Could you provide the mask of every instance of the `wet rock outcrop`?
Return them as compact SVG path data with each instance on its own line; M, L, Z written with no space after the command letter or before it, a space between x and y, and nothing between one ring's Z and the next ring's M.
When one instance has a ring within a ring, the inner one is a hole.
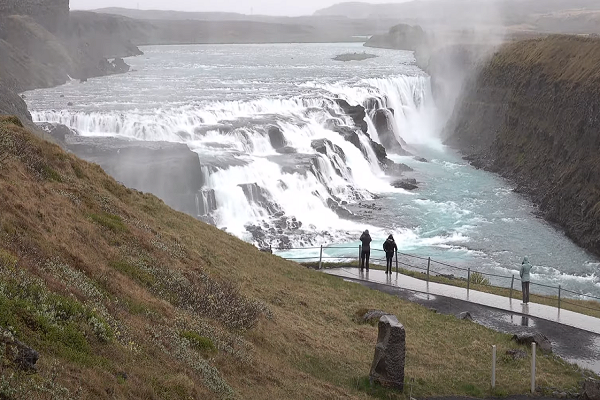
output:
M515 342L522 345L526 345L530 346L534 341L542 352L547 353L552 353L552 344L550 340L544 335L540 333L522 333L520 334L515 334L512 338Z
M538 205L542 215L548 220L561 226L576 243L596 254L600 254L600 165L597 158L600 144L600 39L562 36L551 36L546 38L529 40L508 44L498 51L476 76L468 82L463 103L456 111L447 128L448 138L447 143L463 152L474 165L500 174L516 183L517 190L527 195Z
M583 389L580 398L583 400L600 400L600 380L596 379L589 378L584 381L583 385Z
M418 189L418 187L416 179L412 178L410 179L403 179L392 182L392 186L396 188L400 188L405 190L410 191Z
M241 187L248 202L252 204L255 204L265 209L271 215L277 214L282 211L280 206L271 199L269 193L264 189L254 182L249 184L243 184L237 185Z
M113 138L95 138L79 136L69 128L58 125L46 124L42 127L55 138L61 146L88 161L98 164L110 175L127 186L145 192L149 192L160 198L169 206L179 211L195 216L208 214L216 208L216 200L213 193L205 193L206 197L202 197L201 190L204 184L201 172L201 165L198 155L190 150L186 145L166 142L151 142L131 141Z
M36 364L39 358L39 353L35 350L15 338L12 333L0 327L0 349L4 351L4 353L0 355L0 362L8 362L8 365L20 370L28 372L36 372Z
M373 115L373 122L377 131L380 140L384 148L393 153L400 155L410 155L402 146L396 137L393 124L394 124L394 115L390 109L382 108L376 110Z
M279 127L275 126L270 126L267 131L271 145L276 151L285 147L287 142L283 133Z
M365 108L360 105L353 106L349 104L346 100L340 99L335 99L336 103L338 104L345 114L351 117L357 127L364 133L368 133L368 125L365 120L366 114Z

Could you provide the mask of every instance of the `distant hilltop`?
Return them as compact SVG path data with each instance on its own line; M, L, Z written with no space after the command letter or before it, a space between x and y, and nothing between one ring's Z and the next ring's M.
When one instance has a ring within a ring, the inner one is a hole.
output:
M17 15L25 15L33 17L36 22L45 27L50 32L54 33L59 31L68 25L69 15L69 0L2 0L0 3L0 16Z
M395 18L397 23L418 24L424 27L438 27L442 26L463 29L468 27L497 25L508 26L519 26L523 29L539 30L540 28L552 32L581 33L576 30L592 31L593 29L600 31L600 26L597 22L600 18L600 2L596 0L493 0L485 1L485 7L481 6L481 0L415 0L402 3L377 4L358 2L343 2L317 11L314 15L322 17L343 17L353 19L386 19ZM586 21L591 19L597 21L593 24Z

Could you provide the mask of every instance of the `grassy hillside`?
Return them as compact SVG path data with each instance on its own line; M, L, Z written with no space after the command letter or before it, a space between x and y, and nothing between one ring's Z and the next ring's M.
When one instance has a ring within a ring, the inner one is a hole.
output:
M377 308L396 314L407 330L407 381L413 383L413 396L462 394L482 397L489 394L489 365L491 344L499 345L498 387L494 394L527 393L529 360L514 361L502 354L514 346L507 336L450 316L442 316L408 302L314 271L265 253L213 227L167 208L157 197L127 189L110 178L96 165L86 163L27 132L15 117L0 117L0 337L15 336L41 353L37 374L19 373L7 361L7 354L0 351L0 399L204 399L208 398L289 399L370 398L364 390L378 329L355 321L360 309ZM574 389L583 372L555 358L539 356L538 385ZM393 394L382 393L381 398L396 398Z

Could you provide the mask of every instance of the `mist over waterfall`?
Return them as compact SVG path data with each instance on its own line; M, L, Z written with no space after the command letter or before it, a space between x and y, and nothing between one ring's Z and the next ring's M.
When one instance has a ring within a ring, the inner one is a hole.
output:
M390 177L385 172L390 165L379 145L394 142L396 146L385 146L391 154L396 150L410 151L410 142L421 143L432 139L427 119L431 114L427 108L432 105L428 76L397 75L384 78L363 79L353 83L341 82L322 84L310 81L297 84L299 93L287 98L264 97L255 99L227 101L201 101L178 107L166 107L120 112L69 111L33 111L34 120L66 125L84 136L110 136L134 140L184 143L199 155L203 188L197 194L197 216L259 245L273 245L285 247L340 240L350 232L359 232L358 219L348 208L362 201L372 200L382 193L400 191L390 186ZM386 119L385 128L377 129L375 122L380 119L383 111ZM360 111L364 107L362 121L351 113Z

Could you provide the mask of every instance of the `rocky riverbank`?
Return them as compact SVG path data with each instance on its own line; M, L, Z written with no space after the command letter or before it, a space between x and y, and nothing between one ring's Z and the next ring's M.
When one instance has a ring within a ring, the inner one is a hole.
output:
M578 244L596 254L600 254L600 167L598 160L600 117L600 39L572 36L552 36L545 38L513 42L502 47L465 86L464 100L456 110L447 128L448 138L447 143L459 149L474 165L496 172L516 183L517 190L529 196L539 207L541 213L547 220L557 224Z

